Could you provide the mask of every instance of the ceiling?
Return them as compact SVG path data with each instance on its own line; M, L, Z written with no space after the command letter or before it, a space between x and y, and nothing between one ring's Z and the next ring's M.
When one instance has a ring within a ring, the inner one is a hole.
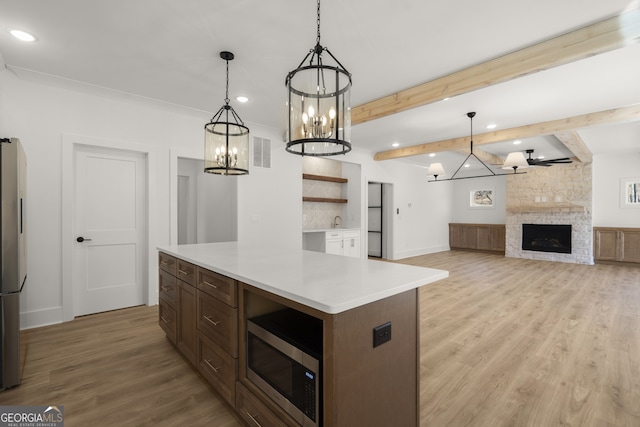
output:
M95 90L105 89L149 98L213 114L224 102L225 65L218 52L229 49L237 56L230 64L230 96L233 106L244 121L285 129L285 75L296 67L316 42L316 3L310 0L290 0L213 2L205 0L111 0L107 2L89 2L82 0L0 0L0 64L23 79ZM384 1L380 0L323 0L321 11L321 44L329 49L353 75L352 103L353 107L465 69L639 7L638 0L541 0L534 2L516 2L509 0L442 2L411 0ZM391 149L394 141L402 147L466 136L471 131L467 111L476 111L474 134L486 133L485 124L495 123L500 130L633 105L640 103L640 45L637 38L625 47L521 77L353 126L351 143L373 153ZM640 150L640 117L636 121L577 129L579 136L592 153ZM517 147L510 140L481 146L483 150L504 157L508 152L530 148L549 159L574 155L552 135L527 138ZM447 167L457 167L466 154L442 151L434 156ZM38 42L28 44L14 39L5 29L25 29L38 37ZM405 159L426 165L436 160L421 155ZM250 98L244 105L234 101L239 94Z

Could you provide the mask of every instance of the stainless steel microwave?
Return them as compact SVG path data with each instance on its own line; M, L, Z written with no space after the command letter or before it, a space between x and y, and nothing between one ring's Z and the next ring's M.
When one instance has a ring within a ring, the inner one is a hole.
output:
M251 381L304 427L317 427L322 425L321 417L322 407L322 321L292 309L286 309L247 320L247 376Z

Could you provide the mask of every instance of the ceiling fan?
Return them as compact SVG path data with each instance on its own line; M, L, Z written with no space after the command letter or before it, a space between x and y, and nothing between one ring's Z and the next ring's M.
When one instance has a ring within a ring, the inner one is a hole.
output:
M532 158L533 149L528 149L525 151L528 155L527 162L530 166L543 166L547 167L556 164L568 163L572 163L571 159L567 157L563 158L549 159L536 159Z

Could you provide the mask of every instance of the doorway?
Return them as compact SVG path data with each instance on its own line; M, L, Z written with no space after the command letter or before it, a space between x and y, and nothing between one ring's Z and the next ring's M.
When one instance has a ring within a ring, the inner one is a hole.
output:
M383 244L384 240L383 225L384 214L383 205L383 184L376 182L368 182L368 226L367 230L368 236L368 257L381 258L383 257Z
M374 258L379 258L386 259L393 255L393 184L370 181L368 182L367 203L367 226L368 256Z
M208 243L237 241L237 179L232 176L226 176L204 173L204 161L199 159L177 157L177 192L176 197L177 213L176 217L177 239L178 244Z

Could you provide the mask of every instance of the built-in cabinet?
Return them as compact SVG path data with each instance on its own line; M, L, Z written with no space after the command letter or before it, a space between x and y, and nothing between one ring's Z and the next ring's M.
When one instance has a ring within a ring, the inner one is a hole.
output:
M159 324L168 338L182 354L200 373L228 404L235 408L241 418L251 426L298 426L295 422L277 408L257 397L239 382L238 350L239 352L238 281L161 252L159 252Z
M335 314L329 314L192 264L160 252L160 326L188 361L194 364L202 375L248 426L272 426L295 427L300 425L248 378L246 370L246 319L287 308L292 308L322 320L322 399L321 414L324 427L345 426L387 426L391 425L418 426L418 324L418 307L417 290L413 289ZM375 348L372 343L374 327L387 323L393 324L393 339ZM191 336L196 336L196 355L194 363L191 353ZM196 309L192 310L190 303L193 294L187 291L195 293ZM177 321L172 323L172 313ZM186 290L183 298L181 289Z
M594 259L597 261L606 261L632 263L640 264L640 228L594 227Z
M477 224L455 223L449 223L449 245L451 249L461 249L476 250L500 252L504 253L506 245L506 233L504 224Z
M341 230L337 229L329 231L321 230L314 231L308 230L303 233L303 249L337 255L356 257L361 257L360 242L360 229L347 229Z

